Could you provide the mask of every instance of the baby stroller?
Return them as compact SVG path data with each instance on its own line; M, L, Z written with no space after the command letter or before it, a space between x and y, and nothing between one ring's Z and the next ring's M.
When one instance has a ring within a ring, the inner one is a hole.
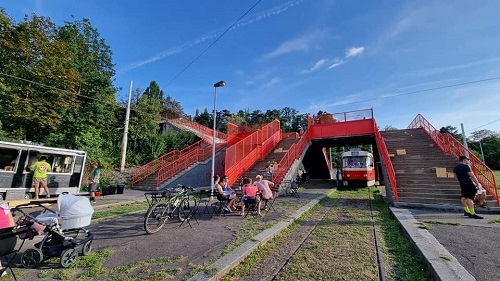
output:
M20 205L13 209L13 215L17 211L21 212L24 216L18 221L18 226L29 224L36 234L44 234L40 242L35 243L33 248L29 248L22 253L20 260L22 265L27 268L35 268L45 259L56 257L60 257L60 265L65 268L74 264L79 254L78 249L81 245L81 254L86 255L90 253L92 246L93 234L83 227L90 225L92 216L94 211L88 198L65 193L60 195L57 202L59 211L55 212L47 208L39 203L35 203L41 211L33 213L27 213L24 211L28 205L33 206L33 204L26 204Z

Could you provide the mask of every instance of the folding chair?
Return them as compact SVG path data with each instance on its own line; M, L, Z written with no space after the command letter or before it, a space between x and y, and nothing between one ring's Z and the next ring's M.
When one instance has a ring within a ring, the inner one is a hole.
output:
M298 190L299 186L297 182L296 181L292 181L291 183L290 192L291 196L293 196L297 198L301 198L300 197L298 193Z
M272 209L275 213L276 211L273 205L275 201L278 196L278 192L277 190L273 190L272 193L273 194L271 198L269 199L265 199L263 200L264 204L264 208L266 212L266 214Z
M197 201L197 208L195 213L198 213L199 215L200 216L206 213L207 213L210 215L210 219L213 215L213 212L210 211L210 198L209 196L211 192L210 190L200 190L199 195L199 197ZM203 212L200 213L198 209L199 207L203 207Z
M184 206L181 206L180 210L179 208L179 212L183 211L185 220L180 223L179 227L182 227L183 223L187 223L191 229L192 227L190 220L194 218L195 222L199 225L199 223L196 217L195 216L199 209L199 205L198 201L200 201L194 197L189 197L193 199L191 203L191 200L186 201L189 203ZM193 206L190 206L192 202Z
M9 227L11 228L0 229L0 259L6 260L6 262L2 262L2 266L4 266L4 268L0 270L0 277L8 268L16 281L18 281L12 268L12 264L16 257L19 251L22 247L26 239L22 239L22 243L20 245L16 250L17 236L19 235L31 231L29 227L25 227L17 229L14 229L14 227Z
M228 202L229 201L221 196L223 195L217 194L217 199L218 201L211 204L213 212L213 214L217 214L220 216L224 215L225 217L225 212L229 210L229 208L227 204Z
M245 209L246 213L244 214L244 218L245 218L252 212L253 216L254 215L259 213L259 210L257 208L259 201L255 201L254 203L246 202L242 201L242 204L245 204ZM257 196L259 196L258 194Z

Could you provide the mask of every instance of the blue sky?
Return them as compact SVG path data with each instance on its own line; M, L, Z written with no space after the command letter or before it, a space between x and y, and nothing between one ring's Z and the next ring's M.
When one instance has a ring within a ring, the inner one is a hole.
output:
M187 114L194 114L196 109L213 109L214 83L223 79L227 85L217 90L217 109L227 109L234 113L240 109L261 110L280 109L286 106L297 109L301 113L316 113L320 110L332 113L373 108L378 125L382 128L388 125L405 129L419 112L437 128L449 125L459 128L462 122L467 132L477 129L500 130L500 1L467 1L463 0L443 1L410 1L388 0L371 1L293 0L263 0L238 21L259 0L216 0L138 1L116 0L99 1L39 0L1 0L0 5L19 23L25 14L33 13L49 17L58 25L74 19L88 18L111 48L117 73L114 85L123 89L118 93L120 99L125 99L131 79L135 88L146 88L151 80L156 80L166 93L181 103Z

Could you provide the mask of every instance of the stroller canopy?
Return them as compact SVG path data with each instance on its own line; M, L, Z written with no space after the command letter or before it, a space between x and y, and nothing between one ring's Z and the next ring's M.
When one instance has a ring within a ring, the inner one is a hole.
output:
M70 194L62 194L58 196L59 218L63 221L60 221L64 229L71 228L76 228L83 227L89 225L94 210L90 203L89 199L85 197L81 196L77 196Z

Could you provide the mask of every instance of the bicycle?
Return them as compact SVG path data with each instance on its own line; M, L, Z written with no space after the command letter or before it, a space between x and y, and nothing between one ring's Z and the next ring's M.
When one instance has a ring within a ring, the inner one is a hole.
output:
M165 224L167 220L173 218L176 214L180 222L183 222L190 219L195 214L191 211L190 200L190 192L195 191L191 187L179 185L175 189L171 190L167 189L160 193L149 193L151 196L151 201L150 206L145 216L144 223L144 229L149 234L157 233ZM189 212L185 212L185 210L189 210ZM194 203L196 206L196 199Z

